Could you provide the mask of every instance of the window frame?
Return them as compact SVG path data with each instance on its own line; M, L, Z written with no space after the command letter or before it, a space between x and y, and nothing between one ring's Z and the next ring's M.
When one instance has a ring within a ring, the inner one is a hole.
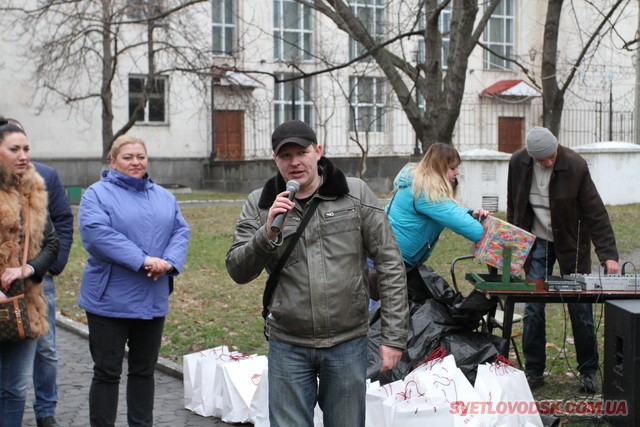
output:
M506 57L513 57L515 50L515 9L516 5L514 0L502 0L488 21L483 33L483 43L490 49L496 51ZM514 67L512 62L497 57L487 50L483 50L483 69L487 70L512 71ZM502 33L498 35L501 40L490 40L494 35L491 33L496 29Z
M212 40L211 50L214 55L219 55L234 56L237 52L237 12L236 1L232 0L212 0L211 4L212 10L211 20ZM220 11L220 20L216 21L217 16L216 12L218 8ZM216 41L217 35L220 42L218 48Z
M441 37L441 58L440 56L442 70L448 69L448 63L450 36L444 33L450 33L451 17L452 11L450 2L441 12L438 20L439 30ZM426 51L424 39L420 38L418 42L417 63L424 63L426 55ZM420 30L424 30L426 26L426 16L421 10L420 15ZM446 21L443 19L446 15Z
M127 0L126 4L127 6L127 18L133 20L147 20L149 17L147 12L151 1L155 2L151 5L153 8L153 12L156 14L162 13L165 9L165 2L156 3L156 0ZM159 23L163 23L165 18L159 19Z
M308 77L300 79L277 83L274 86L273 100L274 128L286 121L294 118L303 121L313 127L313 108L314 106L313 93L314 82L312 77ZM280 80L296 76L296 74L290 73L280 73L275 76ZM288 93L295 96L289 99L285 99Z
M369 8L373 11L368 14L370 19L362 22L365 27L378 43L382 42L384 38L386 23L386 0L349 0L349 5L356 17L361 18L360 13L366 13ZM353 60L363 54L366 50L362 45L353 38L349 36L349 60ZM373 61L371 54L366 57L359 60L369 62Z
M305 5L292 0L273 0L273 58L280 61L309 61L313 59L313 39L314 33L313 28L312 9ZM287 13L287 7L296 7L296 22L290 22ZM288 42L290 38L295 38L295 42Z
M167 125L169 122L168 96L169 80L168 76L159 75L154 78L155 82L163 81L162 90L162 94L155 92L148 94L148 98L142 112L142 119L135 119L135 125ZM137 80L144 87L147 79L147 75L131 74L128 77L128 118L132 118L132 113L139 101L142 96L142 91L138 92L132 91L131 86L132 80ZM161 99L163 120L152 120L150 116L153 103L156 99Z
M352 132L369 132L384 133L386 129L385 121L387 92L385 82L382 77L360 76L349 76L349 130ZM370 118L375 117L375 120L370 120L368 124L369 129L365 129L363 121L367 116L359 113L371 109ZM369 87L362 87L362 82L370 81ZM371 101L367 102L366 97L370 95ZM373 123L374 129L371 128ZM359 90L361 86L363 90Z

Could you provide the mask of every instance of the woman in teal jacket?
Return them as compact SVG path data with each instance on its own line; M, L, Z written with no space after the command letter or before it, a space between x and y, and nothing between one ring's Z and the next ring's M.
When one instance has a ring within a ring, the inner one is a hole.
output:
M419 163L409 163L399 172L394 181L394 195L391 201L385 208L403 258L408 269L418 266L428 259L441 233L445 227L476 243L481 239L484 229L479 221L490 213L482 209L470 210L459 206L455 201L458 171L461 160L458 152L452 145L441 143L434 143L429 148Z

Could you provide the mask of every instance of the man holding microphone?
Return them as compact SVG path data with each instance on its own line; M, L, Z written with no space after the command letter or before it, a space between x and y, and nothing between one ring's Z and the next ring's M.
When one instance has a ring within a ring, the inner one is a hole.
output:
M272 145L278 174L267 181L263 188L252 192L245 203L226 260L227 271L237 283L247 283L258 277L265 268L275 285L270 299L267 294L264 302L265 332L269 340L269 409L271 426L313 426L314 407L318 402L323 412L325 426L364 426L367 357L368 307L369 300L366 261L367 254L373 259L379 280L382 322L380 351L384 370L392 369L399 360L406 345L408 324L408 311L405 268L387 218L376 197L362 180L348 177L323 155L314 131L304 122L293 120L279 125L272 134ZM286 259L282 258L299 227L304 229Z

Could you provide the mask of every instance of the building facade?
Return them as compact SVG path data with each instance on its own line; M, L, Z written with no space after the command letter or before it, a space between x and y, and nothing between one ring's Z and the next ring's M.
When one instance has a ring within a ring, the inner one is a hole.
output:
M364 179L379 180L381 188L388 186L401 163L421 153L421 146L387 79L376 64L363 55L363 49L325 15L293 0L212 0L163 17L166 34L158 30L156 43L170 43L169 29L199 28L195 43L209 49L196 77L171 63L177 56L164 55L158 48L157 68L144 110L134 110L143 95L150 65L142 41L146 40L144 17L128 11L120 28L121 45L130 47L118 62L112 85L115 130L135 116L136 123L129 131L147 140L151 162L150 170L157 182L242 191L259 185L272 172L270 135L275 125L295 117L313 125L327 156L339 159L350 174L363 174L362 156L368 157ZM542 101L540 89L528 76L539 82L547 1L541 0L503 0L493 13L480 40L487 49L477 46L469 58L463 100L452 143L462 152L481 149L511 153L522 145L528 128L542 124ZM102 151L101 101L94 97L78 103L50 102L43 107L41 101L55 99L57 91L40 87L33 82L33 64L24 60L29 46L5 31L1 48L0 79L5 96L0 97L0 114L22 120L29 134L35 158L57 166L67 184L85 186L97 179ZM624 47L633 38L638 25L638 3L629 1L611 18L616 30L607 32L592 44L567 91L560 137L561 144L574 147L604 140L634 141L635 52ZM376 40L388 40L410 28L421 28L418 0L351 0L347 3ZM596 23L590 1L566 4L559 35L559 81L567 80ZM419 64L425 52L421 37L414 36L390 44L388 49ZM441 11L442 61L446 64L453 2ZM175 6L171 1L113 0L113 8L154 4L160 12ZM90 85L91 78L78 74L79 83ZM84 74L101 73L96 64ZM480 17L486 2L478 2ZM612 2L603 1L603 14Z

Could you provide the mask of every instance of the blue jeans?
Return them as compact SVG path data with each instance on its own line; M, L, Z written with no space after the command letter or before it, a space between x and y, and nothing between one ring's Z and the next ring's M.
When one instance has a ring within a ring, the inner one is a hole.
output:
M0 343L0 425L3 427L21 427L25 406L27 391L33 366L33 361L37 343L37 340L24 340L20 341Z
M128 374L126 394L127 408L127 420L129 426L153 426L154 384L154 374L160 348L165 317L160 317L149 320L139 319L113 318L87 313L90 351L94 362L93 375L89 396L90 425L99 427L114 426L118 404L119 385L126 345L129 349L128 360Z
M363 427L365 422L366 367L367 363L367 337L365 336L328 348L318 348L304 347L288 344L270 339L269 344L268 364L269 398L269 418L271 427L313 426L314 409L317 402L322 410L325 427Z
M33 379L35 399L33 402L33 406L36 418L41 418L55 416L55 410L58 399L57 377L58 361L56 346L55 319L55 302L56 294L54 280L52 276L46 274L42 284L45 297L48 305L48 314L49 332L38 340L34 362L33 371Z
M572 326L572 331L574 339L578 366L578 371L583 374L592 374L597 371L599 362L592 308L592 304L584 303L567 303ZM536 376L541 376L546 368L546 332L545 303L526 303L525 308L522 343L526 370ZM556 260L554 243L538 238L532 254L532 262L530 270L527 275L527 279L538 279L552 274L554 265Z

